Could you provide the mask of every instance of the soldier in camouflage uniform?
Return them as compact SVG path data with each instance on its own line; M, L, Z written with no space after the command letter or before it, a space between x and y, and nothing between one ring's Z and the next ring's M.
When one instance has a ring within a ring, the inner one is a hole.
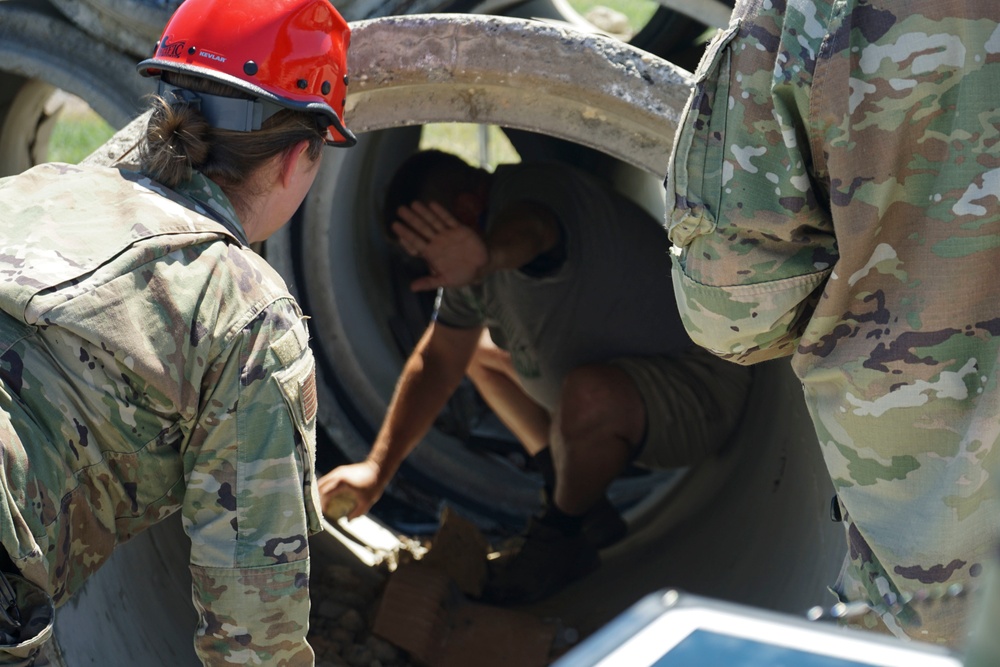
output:
M836 591L844 598L867 601L895 634L955 645L965 642L968 595L955 595L978 587L998 533L998 486L990 474L997 470L1000 400L997 372L1000 307L991 273L1000 263L1000 107L1000 10L994 0L775 0L738 2L729 27L715 38L701 62L672 158L667 184L669 233L674 245L674 285L685 323L694 341L742 365L788 355L801 382L825 459L844 510L849 556ZM925 595L937 602L917 603Z
M0 182L0 445L2 449L0 536L9 560L7 577L20 592L62 604L129 538L178 510L191 543L196 652L204 664L313 665L314 655L306 640L309 608L309 534L321 528L314 474L316 398L313 361L301 311L280 277L250 247L289 220L316 176L324 143L350 146L355 139L342 123L349 27L327 0L258 1L240 19L253 38L236 31L231 7L214 0L187 0L168 24L155 56L140 64L140 72L168 80L155 104L143 150L142 172L47 163ZM0 648L0 664L28 664L51 631L51 611L42 604L36 616L23 596L18 602L26 625ZM290 29L300 37L288 91L270 78L283 59Z

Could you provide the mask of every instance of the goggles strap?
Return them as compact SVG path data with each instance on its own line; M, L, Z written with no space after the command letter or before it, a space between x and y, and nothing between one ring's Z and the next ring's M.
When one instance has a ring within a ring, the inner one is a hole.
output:
M244 132L259 130L264 122L283 108L275 103L261 99L246 99L220 96L202 92L196 92L168 84L161 79L158 84L158 94L172 105L189 104L198 109L212 127L219 129Z

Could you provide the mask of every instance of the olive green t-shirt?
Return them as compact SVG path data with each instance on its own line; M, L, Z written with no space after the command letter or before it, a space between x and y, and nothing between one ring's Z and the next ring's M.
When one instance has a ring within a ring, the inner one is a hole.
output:
M577 366L621 357L675 354L691 345L675 306L670 276L669 241L662 226L642 208L583 171L564 164L526 163L496 168L484 226L489 229L497 212L514 201L530 200L545 206L555 214L562 228L563 261L546 272L531 265L490 275L479 285L441 290L435 315L437 323L462 328L487 325L496 344L509 352L526 392L550 410L555 408L564 375Z

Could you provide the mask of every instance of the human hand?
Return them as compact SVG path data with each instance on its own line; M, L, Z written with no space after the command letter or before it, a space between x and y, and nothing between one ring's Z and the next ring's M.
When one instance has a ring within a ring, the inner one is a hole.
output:
M378 467L367 461L339 466L320 478L318 482L318 486L323 514L334 521L342 516L353 519L366 514L383 493L385 485L379 481Z
M402 246L408 254L423 258L428 264L430 275L413 281L410 286L413 291L432 290L441 287L459 287L475 283L480 279L489 261L489 253L484 240L478 231L461 223L445 208L436 202L425 204L418 201L409 206L401 206L398 211L399 221L393 223L392 228L399 238Z

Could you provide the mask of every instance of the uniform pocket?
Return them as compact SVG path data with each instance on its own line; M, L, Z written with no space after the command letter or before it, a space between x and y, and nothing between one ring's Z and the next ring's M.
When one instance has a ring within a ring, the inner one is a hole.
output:
M4 629L0 643L0 665L7 667L30 667L35 661L44 644L51 639L55 612L52 600L43 590L20 576L9 574L5 574L13 589L17 606L21 616L21 627L10 634Z
M668 171L666 187L670 205L667 214L668 235L673 243L683 248L698 236L710 233L715 229L724 179L724 153L726 121L730 103L729 97L732 42L739 32L740 23L737 19L728 29L719 32L709 45L695 73L695 87L682 114Z
M322 530L319 495L315 476L317 396L314 358L310 349L304 328L300 324L282 336L272 346L285 368L273 374L279 386L299 436L295 441L303 470L303 491L308 527L311 533Z

